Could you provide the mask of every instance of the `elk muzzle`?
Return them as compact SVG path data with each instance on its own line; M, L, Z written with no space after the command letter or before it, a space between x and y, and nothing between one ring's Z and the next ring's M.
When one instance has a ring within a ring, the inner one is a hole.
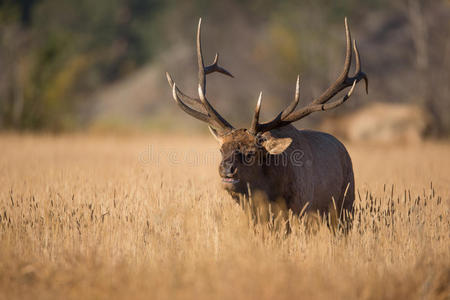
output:
M222 181L227 184L235 184L239 182L239 179L236 177L237 173L237 168L232 161L226 160L224 160L220 163L219 168L219 173L222 178Z

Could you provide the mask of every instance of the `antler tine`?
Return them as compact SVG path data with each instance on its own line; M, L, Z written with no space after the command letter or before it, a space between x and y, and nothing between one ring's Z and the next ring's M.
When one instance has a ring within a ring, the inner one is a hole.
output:
M185 94L180 90L177 87L176 91L179 98L186 104L190 106L192 106L197 110L204 112L206 111L203 106L202 102L199 99L191 97ZM174 85L174 81L171 76L167 71L166 73L166 77L169 84L172 89Z
M323 104L321 110L325 111L326 110L332 109L340 105L345 102L348 98L350 98L353 93L355 87L357 82L355 79L350 89L346 95L339 100L334 102Z
M222 67L219 66L218 63L219 54L217 52L216 54L213 63L205 68L205 74L209 74L214 72L218 72L233 78L235 77L228 71Z
M357 43L356 39L354 40L353 41L353 49L355 53L355 74L359 74L357 73L361 72L361 64L360 59L359 52L357 48Z
M350 68L352 57L352 41L350 29L348 23L347 17L346 16L344 21L345 25L346 43L346 55L343 72L342 73L339 79L341 80L345 80L348 76L348 75Z
M296 88L294 100L291 103L281 114L281 118L285 118L286 117L294 111L297 106L299 102L300 96L300 77L298 74L296 82Z
M177 88L177 92L178 96L182 101L191 105L195 106L196 109L205 110L201 101L199 98L190 97ZM234 77L231 73L222 67L221 68L218 64L218 54L217 52L213 63L213 64L209 66L205 67L205 73L206 75L214 72L218 72L231 77ZM167 71L166 73L166 77L170 86L173 87L174 83L174 82L171 76Z
M261 106L262 96L262 92L260 92L256 106L254 116L251 124L250 131L250 132L254 134L257 132L257 128L259 124L259 117Z
M188 106L178 97L178 93L179 91L177 88L175 83L173 83L172 92L172 96L180 108L188 114L195 118L205 122L207 123L211 123L210 121L210 117L207 115L193 109Z
M345 96L338 100L330 103L311 105L310 105L299 111L298 112L298 116L302 118L305 117L314 112L320 111L324 111L332 109L342 104L349 98L350 98L353 92L357 82L357 80L354 80L354 81L351 88ZM293 122L287 118L286 120L282 120L282 122L289 123Z
M294 99L289 106L285 108L282 112L278 114L276 118L269 123L261 124L258 123L260 106L261 99L258 100L257 106L255 110L255 116L252 122L251 132L255 133L259 131L266 131L274 128L281 124L283 119L288 116L294 111L298 104L300 99L300 77L298 74L296 82L296 89Z
M206 94L206 82L205 69L203 59L201 43L201 24L202 20L200 17L199 19L197 31L197 37L196 42L197 50L198 70L198 77L199 83L201 86L203 94Z
M217 112L211 105L204 95L201 84L199 84L198 89L199 96L201 101L209 116L218 124L224 129L231 129L233 128L231 124L229 123L219 114Z
M341 90L347 86L349 86L352 84L347 82L348 75L350 68L352 56L352 45L351 34L347 19L345 16L345 21L346 47L346 53L343 71L335 82L335 83L330 86L321 96L313 101L313 104L323 104L329 100ZM343 87L341 86L347 84L347 85Z
M357 47L357 43L356 40L354 40L353 47L355 54L356 67L355 68L355 75L352 77L355 78L359 76L365 81L365 86L366 94L368 94L368 78L366 74L361 71L361 65L359 52Z

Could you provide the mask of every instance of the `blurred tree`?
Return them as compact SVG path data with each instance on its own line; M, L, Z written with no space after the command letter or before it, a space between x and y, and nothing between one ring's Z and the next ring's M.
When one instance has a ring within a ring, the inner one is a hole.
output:
M42 129L60 130L69 128L76 123L76 110L80 103L82 96L104 84L118 79L132 72L155 55L164 42L159 33L157 23L161 21L157 15L165 8L164 1L112 0L86 1L54 0L0 1L0 32L2 47L0 58L0 64L7 70L6 75L7 79L0 89L0 125L7 128Z
M450 42L448 38L450 34L450 2L442 0L438 0L432 2L424 0L403 0L395 3L395 8L405 15L408 21L409 35L413 45L413 69L416 81L413 86L414 94L418 101L433 117L432 134L436 136L447 135L450 131L450 101L448 101L450 93L450 87L448 83L450 82Z
M421 102L435 115L437 131L441 134L450 133L450 122L448 102L450 65L448 36L450 32L450 2L445 0L428 1L422 0L404 0L392 2L387 0L345 0L339 1L317 0L225 0L218 2L202 0L189 1L171 0L0 0L0 70L0 128L59 130L68 129L82 125L80 107L94 107L87 101L89 95L109 84L118 81L156 59L170 64L163 54L170 53L169 42L175 48L192 44L192 23L199 15L215 20L204 33L213 32L212 38L205 38L205 51L222 50L218 47L208 47L208 43L227 45L232 58L227 63L236 69L243 68L244 77L253 78L270 91L268 96L278 95L276 101L267 102L267 106L282 104L290 99L293 79L299 73L307 75L302 86L303 99L307 101L321 92L333 80L342 67L343 51L343 17L348 15L354 33L360 40L364 66L371 79L371 98L389 101L408 101ZM245 101L253 91L242 92L238 87L228 105ZM334 114L364 103L353 101ZM243 110L235 114L241 118L246 117L247 112ZM241 88L249 89L247 81ZM243 31L236 34L237 28Z

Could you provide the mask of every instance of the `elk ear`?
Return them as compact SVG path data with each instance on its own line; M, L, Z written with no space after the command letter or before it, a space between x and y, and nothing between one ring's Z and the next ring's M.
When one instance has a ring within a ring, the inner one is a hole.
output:
M224 143L223 142L221 136L218 134L217 129L216 131L213 127L209 126L208 125L209 130L213 136L219 143L220 144Z
M292 139L290 138L279 138L269 137L262 144L267 151L271 154L275 155L280 154L286 150L290 145L292 143Z

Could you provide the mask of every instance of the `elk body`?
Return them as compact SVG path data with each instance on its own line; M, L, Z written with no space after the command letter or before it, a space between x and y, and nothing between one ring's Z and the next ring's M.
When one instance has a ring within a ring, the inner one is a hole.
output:
M345 18L346 52L344 68L337 80L321 95L303 108L296 110L300 98L299 89L299 77L297 77L295 97L291 103L271 121L264 123L259 123L262 95L260 93L250 129L236 129L221 116L211 105L206 97L206 75L216 72L232 77L231 73L219 66L217 53L212 65L204 66L201 44L201 20L200 18L197 33L197 54L199 70L198 75L198 98L189 97L178 89L170 75L165 73L172 90L173 98L183 111L208 124L211 132L219 143L222 157L219 170L223 186L234 198L256 191L263 193L268 201L278 203L282 201L285 207L298 214L307 205L307 210L327 213L333 204L340 210L351 210L354 202L354 177L351 159L343 144L330 134L307 130L298 130L290 124L314 112L332 109L344 103L351 95L357 83L361 80L365 80L367 93L367 77L361 70L361 64L356 42L353 43L356 65L355 76L348 76L352 58L352 42L349 27ZM328 102L345 88L351 88L344 96L332 102Z

